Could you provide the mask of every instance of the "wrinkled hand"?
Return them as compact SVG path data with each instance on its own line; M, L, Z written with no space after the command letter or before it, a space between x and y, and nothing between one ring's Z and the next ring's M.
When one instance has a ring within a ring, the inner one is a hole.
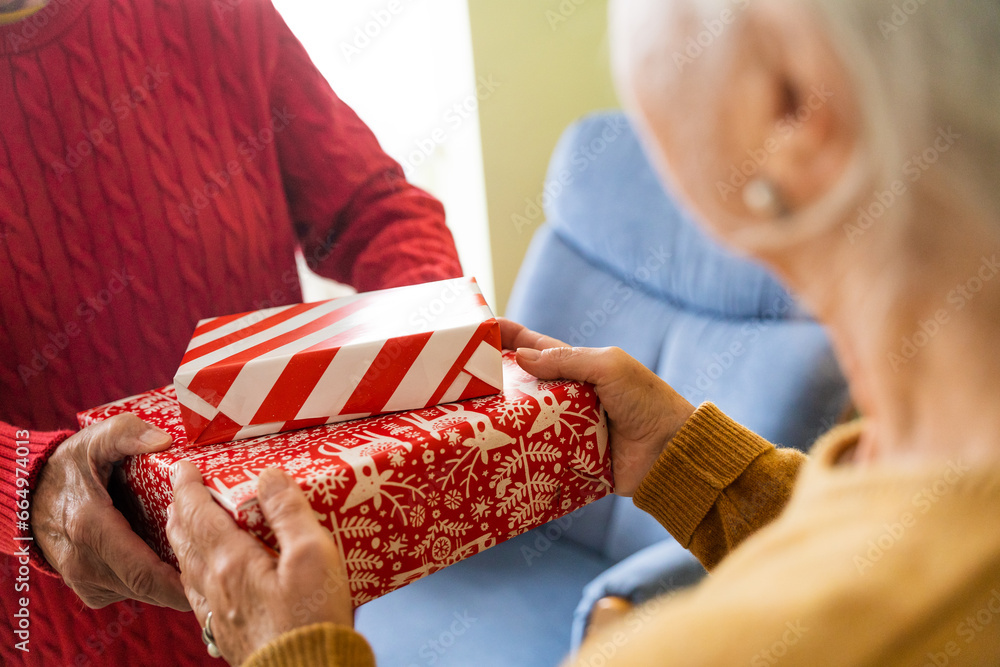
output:
M517 362L524 370L542 379L562 378L592 383L608 415L609 435L616 494L628 497L634 493L666 446L695 411L693 406L651 371L618 348L593 349L569 347L555 339L538 334L507 320L501 320L501 335L504 347L517 350Z
M36 542L48 562L90 608L99 608L124 599L132 599L185 611L190 608L184 596L179 576L173 568L160 560L142 539L133 532L127 520L114 506L106 488L114 465L127 456L164 450L172 443L169 435L130 414L123 414L84 429L70 437L59 446L43 468L33 495L31 523Z
M167 536L180 562L184 587L199 622L204 625L209 610L213 612L211 630L224 657L233 665L242 664L253 652L289 630L316 623L330 622L353 627L353 610L345 568L331 535L319 525L301 490L284 472L270 468L259 476L258 498L264 515L275 534L281 554L277 557L254 537L238 528L230 516L213 501L197 468L186 462L177 464L173 474L175 500L168 510Z

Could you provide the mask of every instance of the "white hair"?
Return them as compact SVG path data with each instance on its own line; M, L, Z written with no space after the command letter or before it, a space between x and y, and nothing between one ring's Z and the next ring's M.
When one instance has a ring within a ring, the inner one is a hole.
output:
M933 149L938 133L950 131L959 137L946 156L941 155L942 180L992 199L994 211L1000 210L1000 16L1000 2L992 0L804 0L816 8L829 27L833 43L857 87L867 143L870 163L880 183L899 178L904 163Z
M903 177L904 165L934 148L935 138L943 131L959 137L944 155L936 156L933 181L956 196L976 199L978 205L987 204L991 215L1000 216L1000 0L647 0L640 13L617 12L616 40L616 69L621 73L634 73L637 58L665 81L678 78L677 67L669 59L681 42L691 37L692 25L697 29L729 10L738 22L757 5L793 5L813 11L852 80L861 114L862 136L854 169L849 169L844 181L819 208L835 209L873 194L859 189L870 186L883 187ZM729 49L712 45L703 58L726 58ZM895 216L905 215L908 202L892 212Z

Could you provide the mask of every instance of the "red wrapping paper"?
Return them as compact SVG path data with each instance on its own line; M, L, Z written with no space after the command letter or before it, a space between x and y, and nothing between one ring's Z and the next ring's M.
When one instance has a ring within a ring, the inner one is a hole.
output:
M166 507L173 500L168 468L177 461L188 460L200 469L213 496L241 526L275 548L277 544L260 511L256 495L258 473L269 467L282 468L296 479L323 524L332 533L346 564L354 604L361 604L579 508L613 491L605 416L592 386L568 381L540 381L521 370L508 352L503 358L503 394L429 408L221 444L193 447L188 445L172 386L80 413L80 425L86 426L128 411L171 433L175 443L169 451L127 459L117 472L130 497L134 525L165 561L177 564L165 535Z
M502 386L500 330L474 279L463 278L359 294L327 301L281 307L202 320L198 325L173 381L187 437L192 444L212 444L404 410L410 410L497 393Z

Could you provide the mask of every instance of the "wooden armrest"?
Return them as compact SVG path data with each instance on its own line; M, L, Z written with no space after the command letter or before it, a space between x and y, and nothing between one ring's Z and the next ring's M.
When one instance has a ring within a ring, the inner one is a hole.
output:
M594 606L589 617L585 638L623 620L634 606L629 600L619 597L609 596L599 600Z

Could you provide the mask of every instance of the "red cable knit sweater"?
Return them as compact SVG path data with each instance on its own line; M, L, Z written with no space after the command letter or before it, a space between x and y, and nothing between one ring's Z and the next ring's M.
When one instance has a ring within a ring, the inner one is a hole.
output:
M28 492L16 486L18 476L27 477L29 490L49 454L74 426L76 411L169 383L198 318L301 301L294 256L300 246L312 269L364 291L461 275L456 252L438 201L406 183L398 165L385 155L366 126L334 95L268 0L51 0L44 10L18 23L0 27L0 421L0 539L0 663L7 665L219 665L206 655L195 617L131 602L91 611L33 554L27 578L15 555L22 546L17 504ZM30 600L30 654L15 649L20 597Z

